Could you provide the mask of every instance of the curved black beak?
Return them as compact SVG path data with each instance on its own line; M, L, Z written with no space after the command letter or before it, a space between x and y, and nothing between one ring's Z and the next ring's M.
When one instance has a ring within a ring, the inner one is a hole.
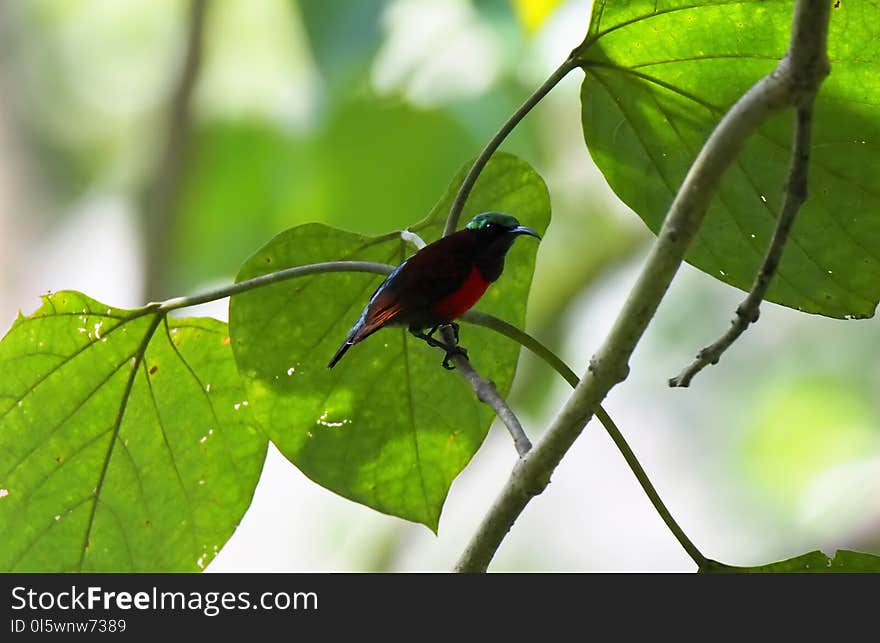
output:
M520 225L512 229L511 233L515 235L526 235L534 237L541 240L541 237L532 229L528 227Z

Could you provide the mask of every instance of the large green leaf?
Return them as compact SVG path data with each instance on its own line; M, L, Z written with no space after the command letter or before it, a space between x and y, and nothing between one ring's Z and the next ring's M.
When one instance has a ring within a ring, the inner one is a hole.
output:
M589 151L616 193L656 232L693 159L721 116L746 89L774 68L787 49L793 7L790 1L644 0L632 2L596 1L587 38L577 51L586 75L582 88L583 128ZM880 293L880 194L875 181L880 172L880 50L876 36L876 5L844 1L833 8L828 41L832 72L821 88L815 107L808 201L803 208L767 298L787 306L835 317L867 317L873 315ZM792 114L777 115L749 140L736 163L727 172L687 261L729 284L748 290L751 285L777 219L789 160Z
M749 567L728 566L711 560L707 567L701 571L713 573L864 573L868 572L880 573L880 556L847 550L838 550L832 559L822 552L817 550L797 557L764 565Z
M401 329L386 329L353 348L332 371L326 366L382 277L355 273L317 275L235 295L229 307L233 348L252 410L278 448L309 477L332 491L378 510L425 524L436 531L442 506L451 483L480 446L492 421L492 411L478 401L464 379L441 368L442 353L430 348ZM246 262L237 278L243 280L287 267L343 259L399 263L414 251L398 234L370 238L311 223L281 233ZM549 197L542 179L524 162L501 153L486 167L468 202L464 217L488 210L507 211L541 232L549 223ZM504 275L484 296L480 308L522 325L537 246L521 239L509 254ZM502 395L510 388L519 347L483 328L463 328L461 342L469 349L472 362L480 373L495 381ZM440 236L444 219L462 177L461 173L425 221L413 227L427 242Z
M230 536L249 504L265 457L266 441L253 426L232 356L225 324L209 319L169 320L158 312L116 310L73 291L44 296L44 305L29 317L20 317L0 343L0 541L0 569L13 571L197 571L205 566Z

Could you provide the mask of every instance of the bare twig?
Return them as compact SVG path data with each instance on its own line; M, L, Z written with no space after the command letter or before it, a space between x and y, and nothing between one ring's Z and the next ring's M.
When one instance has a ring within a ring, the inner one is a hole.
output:
M553 471L610 390L627 377L629 359L665 294L702 222L710 200L723 174L738 154L744 143L770 116L785 108L798 105L805 86L814 86L823 79L827 69L813 62L824 58L830 6L827 0L797 0L789 52L772 73L758 82L726 113L705 144L690 169L671 206L657 239L629 296L607 337L591 361L589 369L548 430L526 457L517 462L506 484L479 526L456 566L457 571L476 572L485 570L507 533L530 500L545 488Z
M207 0L192 0L190 6L185 51L168 110L164 147L161 152L152 181L145 190L142 210L147 264L146 269L145 290L147 297L156 296L165 286L163 280L169 264L168 240L173 232L174 222L178 207L177 201L187 160L191 127L190 108L202 60L202 46Z
M759 307L777 270L796 217L807 196L807 176L811 135L812 96L796 110L792 156L783 205L769 248L749 294L737 308L730 329L715 342L699 351L695 360L669 381L670 387L687 387L695 376L707 366L717 364L721 356L759 316Z
M443 235L446 236L456 231L459 219L466 201L480 174L487 164L493 154L516 126L569 72L578 67L578 63L573 57L569 57L523 104L501 127L475 160L459 189L451 206L444 229Z
M225 298L242 292L300 277L316 274L339 272L360 272L383 275L388 275L393 270L393 266L376 262L360 261L331 261L292 267L263 275L244 281L222 287L196 295L177 297L163 301L146 304L141 310L161 310L166 311L193 306Z
M451 360L455 366L455 370L471 384L479 400L491 406L499 419L504 423L513 439L515 448L522 459L531 450L532 446L517 416L504 399L498 392L494 382L484 378L478 374L466 357L460 354L451 355ZM448 344L455 345L455 338L449 328L442 328L443 341Z

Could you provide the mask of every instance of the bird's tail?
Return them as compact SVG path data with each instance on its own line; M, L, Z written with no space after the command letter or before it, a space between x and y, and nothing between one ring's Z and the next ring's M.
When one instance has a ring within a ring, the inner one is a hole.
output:
M351 330L343 343L328 364L328 368L331 368L341 359L351 346L362 341L377 331L389 322L393 320L400 308L396 305L384 308L368 317L368 309L365 309L360 318Z
M328 364L328 368L332 368L344 355L348 350L356 341L348 337L339 348L332 358Z
M350 331L347 337L328 364L328 368L332 368L344 355L348 351L350 347L364 339L370 332L365 332L365 327L362 317Z

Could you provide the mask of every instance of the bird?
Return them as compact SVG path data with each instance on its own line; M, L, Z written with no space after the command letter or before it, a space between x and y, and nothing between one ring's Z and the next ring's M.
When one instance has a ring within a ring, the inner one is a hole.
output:
M450 360L453 355L467 356L467 350L458 346L459 328L455 321L467 312L483 295L489 286L501 276L506 255L518 236L525 235L542 239L533 229L522 225L511 215L499 212L484 212L473 217L464 228L425 246L397 266L377 288L349 333L328 364L328 368L333 368L351 347L383 328L390 326L406 326L412 335L425 341L429 346L442 348L446 351L442 366L449 370L455 369ZM456 344L447 343L434 338L434 333L443 326L451 326Z

